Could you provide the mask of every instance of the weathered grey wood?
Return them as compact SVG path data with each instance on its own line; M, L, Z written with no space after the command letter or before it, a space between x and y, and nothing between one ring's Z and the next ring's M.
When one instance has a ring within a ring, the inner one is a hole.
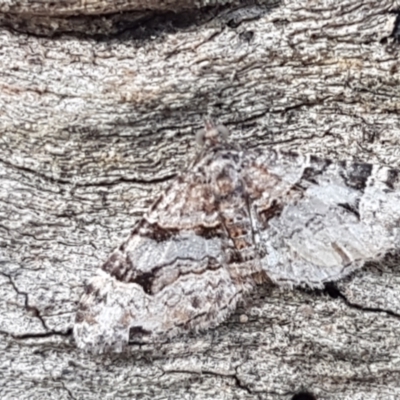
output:
M152 200L195 155L194 132L202 126L202 118L209 113L231 129L233 138L245 146L275 146L341 159L365 160L400 167L399 66L399 45L390 36L394 26L397 1L381 0L330 1L326 0L288 0L273 8L226 9L214 19L180 29L164 25L140 39L126 36L98 37L71 34L51 37L34 35L35 23L27 31L0 29L0 335L0 398L5 399L167 399L288 399L305 388L321 399L391 399L400 398L400 269L396 259L383 265L369 267L338 283L337 299L321 293L265 287L252 294L227 322L215 330L174 340L162 346L132 346L131 354L92 356L76 350L70 332L82 286L115 245L119 244ZM34 2L12 1L13 21L24 20ZM140 3L121 1L113 11L131 9L123 5ZM10 16L1 0L2 22ZM113 8L112 2L97 2Z
M93 15L115 13L123 11L140 10L179 10L205 7L218 5L233 4L240 4L240 0L143 0L94 0L90 1L78 0L60 0L56 1L50 0L0 0L0 11L6 13L10 13L30 15L57 16L88 15Z

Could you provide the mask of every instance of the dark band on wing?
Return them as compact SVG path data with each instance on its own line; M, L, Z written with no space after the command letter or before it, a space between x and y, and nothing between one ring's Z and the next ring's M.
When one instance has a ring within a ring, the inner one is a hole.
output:
M399 171L392 169L388 169L387 174L387 176L385 182L388 187L392 190L394 190L398 188L399 187L400 179L400 175Z
M346 185L350 187L358 190L363 191L367 185L367 182L370 177L372 173L373 165L366 163L341 163L343 167L340 173Z

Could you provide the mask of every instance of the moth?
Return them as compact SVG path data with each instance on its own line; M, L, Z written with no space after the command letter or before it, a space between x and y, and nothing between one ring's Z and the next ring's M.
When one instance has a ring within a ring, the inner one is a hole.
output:
M243 296L256 285L268 280L278 285L321 288L325 282L340 279L369 261L380 259L390 250L398 248L400 236L400 172L390 168L365 163L335 162L311 156L267 150L245 150L229 140L227 129L209 121L197 139L203 147L187 172L180 174L137 223L129 236L109 257L87 286L78 306L74 328L74 338L79 348L95 352L122 351L130 342L141 343L162 341L179 334L215 327L229 315Z

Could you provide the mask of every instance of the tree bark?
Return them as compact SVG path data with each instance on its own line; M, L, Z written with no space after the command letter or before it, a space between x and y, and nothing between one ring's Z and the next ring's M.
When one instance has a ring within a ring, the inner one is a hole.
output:
M250 295L231 317L217 329L177 338L164 345L131 346L129 354L93 356L76 349L71 333L76 307L84 286L95 270L124 238L155 197L170 184L177 173L185 169L196 153L194 132L202 127L203 118L209 114L230 129L232 138L245 148L273 146L331 158L374 162L399 168L400 124L399 47L395 33L396 13L400 4L394 0L292 0L254 4L223 2L211 8L207 2L144 0L140 1L46 2L0 0L0 61L0 335L0 398L5 399L151 399L288 399L305 390L319 399L391 399L400 398L400 271L396 255L387 257L385 263L370 265L320 292L263 285Z

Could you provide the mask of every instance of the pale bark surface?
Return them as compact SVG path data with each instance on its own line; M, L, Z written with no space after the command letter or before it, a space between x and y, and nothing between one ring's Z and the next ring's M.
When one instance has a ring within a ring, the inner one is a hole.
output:
M130 12L137 12L145 3L158 10L161 1L126 1L60 2L69 7L46 11L46 1L1 1L0 62L0 399L288 399L301 390L309 390L319 399L395 399L400 397L400 267L395 257L383 265L367 267L323 293L265 287L248 296L244 304L218 329L173 340L164 346L132 346L131 354L92 356L76 349L70 332L84 283L126 234L154 198L195 155L194 134L208 113L230 128L233 139L248 147L280 147L337 159L363 160L400 168L400 100L399 45L392 35L399 3L393 0L290 0L255 6L198 9L171 14L153 16L148 10L138 25L121 24ZM164 8L177 11L178 0ZM77 15L76 19L61 19L67 15ZM124 9L128 14L111 14Z

